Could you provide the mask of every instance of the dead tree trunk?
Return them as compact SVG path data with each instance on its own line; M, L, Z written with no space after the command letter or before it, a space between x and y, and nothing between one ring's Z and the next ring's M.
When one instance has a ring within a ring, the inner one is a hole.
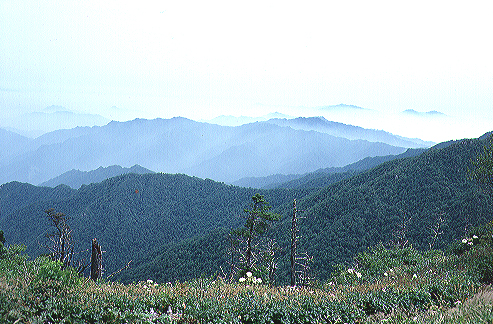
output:
M97 242L96 238L95 237L92 241L92 245L91 266L91 273L90 275L92 280L96 281L102 277L102 254L100 245Z
M291 240L291 255L290 259L291 263L291 278L290 283L293 288L296 284L296 276L295 278L296 271L295 267L296 263L296 258L297 236L298 231L297 226L297 218L296 199L294 199L293 204L293 213L292 222L291 235L292 233Z
M303 256L299 256L297 249L297 243L299 238L298 234L299 230L297 226L298 217L297 214L296 199L294 199L293 204L293 211L291 233L291 254L290 258L291 264L291 277L290 283L292 287L296 286L298 280L298 285L305 286L311 284L314 278L311 276L309 263L313 262L313 258L306 253L302 253Z

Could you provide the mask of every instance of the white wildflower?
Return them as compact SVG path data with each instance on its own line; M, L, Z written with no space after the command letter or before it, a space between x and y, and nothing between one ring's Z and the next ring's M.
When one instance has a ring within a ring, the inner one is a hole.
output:
M147 280L148 285L149 284L153 284L153 280L149 280L151 279Z
M464 238L463 240L462 238L462 243L464 244L468 244L466 243L468 242L466 238Z
M239 277L239 282L245 282L246 280L246 278L242 277L240 279Z
M474 239L478 239L478 236L475 235L474 234L472 238Z
M386 272L385 271L384 276L388 276L388 273Z
M362 276L363 275L359 272L356 272L356 274L357 278L361 278Z
M413 274L413 279L416 279L417 278L417 274Z
M246 275L248 278L252 277L252 273L250 271L246 273Z
M471 241L472 242L468 242L468 245L472 246L474 243Z
M263 283L262 282L262 279L261 278L257 278L256 282L259 284Z
M347 273L353 274L354 273L354 269L351 268L347 270L349 272Z

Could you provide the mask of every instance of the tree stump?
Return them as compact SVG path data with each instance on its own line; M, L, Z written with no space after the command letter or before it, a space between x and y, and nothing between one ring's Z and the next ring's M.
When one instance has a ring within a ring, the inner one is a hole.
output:
M92 245L91 264L91 272L90 276L92 280L96 281L101 278L102 274L102 254L100 245L97 242L96 238L95 237L92 241Z

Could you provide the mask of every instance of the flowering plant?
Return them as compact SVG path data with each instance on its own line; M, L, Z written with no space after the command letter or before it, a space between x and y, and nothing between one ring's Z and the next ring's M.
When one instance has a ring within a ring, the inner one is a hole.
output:
M262 279L261 278L257 278L254 276L253 276L252 272L248 271L247 273L246 271L245 277L240 277L239 280L240 283L244 283L248 286L247 287L251 284L260 284L262 283Z

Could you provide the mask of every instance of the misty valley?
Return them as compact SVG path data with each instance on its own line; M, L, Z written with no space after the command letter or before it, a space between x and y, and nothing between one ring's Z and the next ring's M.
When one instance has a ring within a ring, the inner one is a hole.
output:
M169 119L139 119L96 126L53 130L32 139L0 127L0 318L7 323L369 323L384 321L399 323L414 321L454 323L458 316L450 315L474 296L488 295L487 287L493 282L493 141L491 132L477 138L434 143L330 121L322 117L274 118L229 127L178 117ZM100 273L91 280L94 251L90 244L95 238L99 247ZM493 319L489 312L470 306L469 310L487 321Z

